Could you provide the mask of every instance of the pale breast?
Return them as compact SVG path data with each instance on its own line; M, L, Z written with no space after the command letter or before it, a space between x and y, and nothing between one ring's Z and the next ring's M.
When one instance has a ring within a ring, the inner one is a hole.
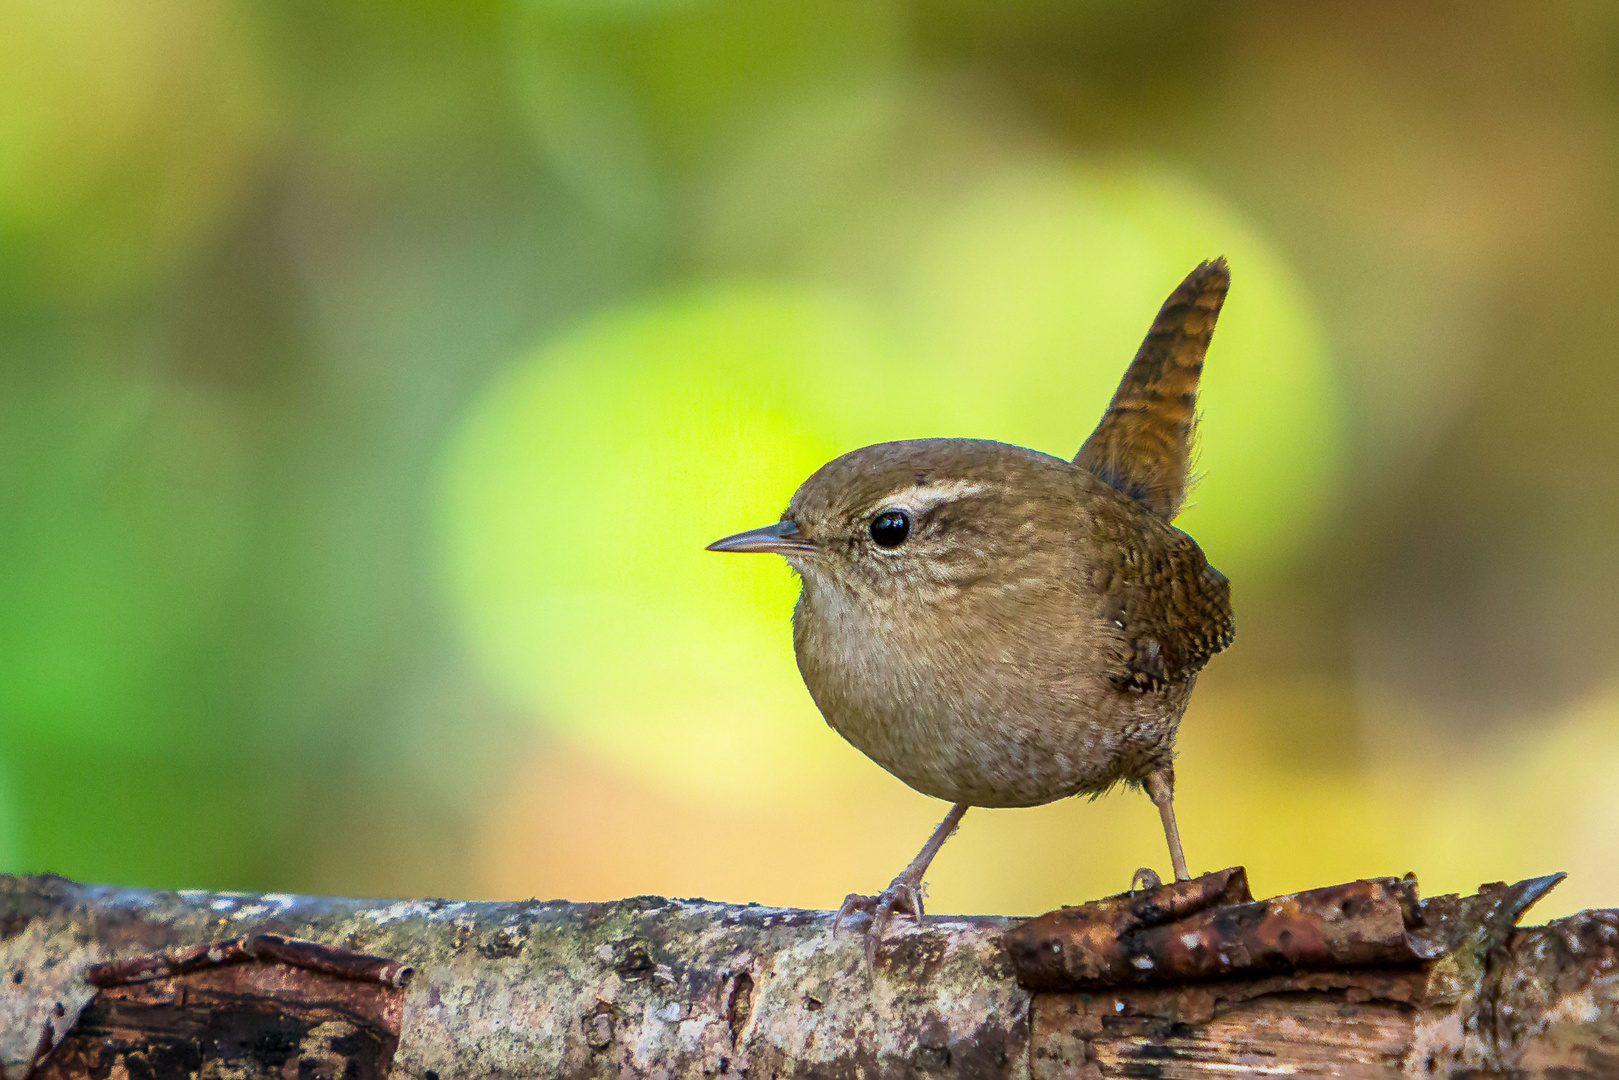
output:
M913 788L937 798L981 806L1030 806L1139 779L1168 758L1192 680L1151 692L1122 691L1106 678L1098 650L1115 648L1091 603L1077 593L1065 602L1051 603L1052 583L1033 580L996 590L974 589L969 611L962 596L938 595L928 604L891 604L852 595L832 583L807 580L794 617L796 654L806 685L829 724L858 749ZM947 618L928 618L933 605L940 605Z

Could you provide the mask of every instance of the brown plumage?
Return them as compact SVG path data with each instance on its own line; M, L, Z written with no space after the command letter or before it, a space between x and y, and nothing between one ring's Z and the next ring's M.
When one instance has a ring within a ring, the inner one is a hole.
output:
M1222 259L1198 267L1167 300L1098 427L1072 462L1008 444L968 439L909 440L863 447L833 460L803 482L780 522L711 544L714 549L783 554L803 578L794 616L794 646L803 679L831 727L910 787L956 805L922 851L879 898L850 895L843 911L873 910L872 949L882 923L894 909L921 914L920 884L927 865L969 806L1025 806L1102 791L1117 783L1145 785L1161 813L1177 877L1187 876L1172 812L1173 742L1198 670L1233 639L1229 586L1191 539L1170 524L1186 493L1199 372L1229 279Z
M1103 417L1073 461L1170 521L1179 512L1187 486L1196 415L1196 397L1205 354L1231 279L1223 257L1200 264L1180 284L1162 306Z

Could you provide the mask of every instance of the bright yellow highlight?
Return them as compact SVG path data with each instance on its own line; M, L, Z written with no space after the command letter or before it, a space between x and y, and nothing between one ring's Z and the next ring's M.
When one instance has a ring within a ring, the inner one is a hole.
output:
M541 351L490 390L450 457L448 535L453 584L473 642L498 681L550 722L680 786L717 794L755 786L762 795L817 781L814 755L837 749L799 683L792 659L789 614L796 586L780 559L721 557L701 549L720 535L777 518L798 482L856 434L838 413L839 398L884 397L900 367L879 347L877 335L847 304L787 291L736 287L716 289L601 319Z
M1030 165L998 175L967 195L945 216L915 258L911 328L925 355L938 358L932 386L947 396L968 431L1070 457L1094 425L1165 295L1199 261L1224 254L1232 267L1232 291L1210 348L1201 394L1196 483L1178 525L1191 533L1234 582L1296 550L1338 499L1343 442L1340 408L1321 333L1299 281L1259 235L1213 198L1190 185L1150 171Z
M823 726L792 664L789 617L796 586L780 559L706 554L703 544L722 535L774 520L802 479L835 454L882 439L943 435L994 437L1070 457L1095 422L1164 295L1202 257L1228 253L1237 283L1209 362L1203 482L1186 521L1220 564L1241 569L1288 554L1329 503L1338 464L1337 409L1322 348L1303 297L1278 259L1204 195L1149 175L1065 171L1012 173L976 190L940 219L883 306L803 286L716 285L594 318L515 366L478 401L446 461L446 550L454 599L475 652L497 683L548 725L666 788L716 798L792 799L852 780L866 764Z

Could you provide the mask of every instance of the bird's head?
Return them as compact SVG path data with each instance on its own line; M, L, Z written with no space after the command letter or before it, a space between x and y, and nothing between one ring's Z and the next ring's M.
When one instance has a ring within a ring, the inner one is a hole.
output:
M1035 536L1046 527L1072 527L1074 466L1057 458L1002 443L964 439L925 439L875 444L841 455L818 470L797 489L780 521L715 541L708 550L728 552L763 552L783 555L807 581L844 587L874 599L962 587L991 578L1025 572L1025 562L1040 549Z

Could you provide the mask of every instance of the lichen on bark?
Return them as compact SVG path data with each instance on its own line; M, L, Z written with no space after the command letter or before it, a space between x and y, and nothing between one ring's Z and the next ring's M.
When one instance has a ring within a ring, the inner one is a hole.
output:
M109 889L53 879L0 878L0 909L19 929L0 945L3 970L28 962L38 939L95 941L95 959L112 959L255 933L274 933L406 962L416 969L406 991L402 1031L393 1066L399 1074L430 1080L464 1076L733 1075L814 1074L830 1076L1027 1076L1028 993L1017 986L1000 940L1008 919L932 917L891 927L870 967L858 932L833 936L830 913L643 897L608 903L395 901ZM52 1002L6 983L0 1005L21 1017L37 1045Z

